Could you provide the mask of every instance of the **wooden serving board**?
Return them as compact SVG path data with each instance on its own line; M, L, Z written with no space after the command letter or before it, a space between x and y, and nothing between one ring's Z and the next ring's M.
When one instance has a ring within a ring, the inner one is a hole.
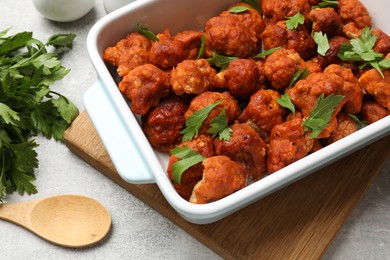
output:
M376 177L383 163L389 157L390 135L384 138L278 191L215 223L204 225L192 224L182 219L167 202L155 184L137 185L127 183L119 177L97 133L86 112L82 112L65 133L65 142L69 149L112 180L127 190L207 246L226 259L319 259L327 248L338 231L342 226L364 193Z

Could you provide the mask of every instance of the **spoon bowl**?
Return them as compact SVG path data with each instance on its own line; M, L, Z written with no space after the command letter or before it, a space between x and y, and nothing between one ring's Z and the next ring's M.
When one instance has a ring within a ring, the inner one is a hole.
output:
M100 203L94 199L80 195L59 195L27 202L5 204L0 205L0 218L17 224L29 230L44 239L52 243L62 246L75 248L87 246L97 243L107 235L111 226L111 218L107 209Z

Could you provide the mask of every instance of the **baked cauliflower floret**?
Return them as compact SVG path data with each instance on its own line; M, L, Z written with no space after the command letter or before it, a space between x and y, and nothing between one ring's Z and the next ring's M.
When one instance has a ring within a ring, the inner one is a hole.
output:
M357 79L349 68L346 68L336 64L329 65L324 71L326 73L335 73L343 78L343 85L341 93L345 98L345 103L343 107L343 111L350 114L355 114L360 112L362 104L363 96L363 92Z
M120 77L124 77L133 69L140 65L146 64L150 62L149 53L152 44L150 40L144 36L136 32L128 34L125 38L117 42L115 46L106 48L103 54L103 59L117 67L117 72Z
M280 21L275 24L268 24L261 36L263 42L263 46L266 50L282 46L288 49L293 49L299 54L302 59L307 60L313 57L316 53L316 44L313 38L307 29L305 25L300 25L296 28L291 30L286 28L286 21Z
M267 24L271 23L275 23L283 20L287 17L291 17L299 12L306 17L309 13L311 9L310 5L308 0L291 0L287 1L273 0L262 0L261 3L261 8L265 17Z
M226 155L234 161L240 164L247 177L250 177L256 181L262 178L265 172L265 162L267 146L256 130L248 123L237 123L230 126L232 130L232 134L229 140L221 140L217 138L214 141L215 151L216 155Z
M204 168L202 180L197 183L190 198L190 202L198 204L202 204L212 202L221 199L243 188L247 185L247 178L239 163L232 161L228 156L214 156L204 160L203 163Z
M366 72L359 78L359 82L365 91L369 94L373 96L378 103L390 110L390 69L382 70L384 77L383 79L380 74L375 69L371 69Z
M171 36L170 32L168 29L163 32L156 35L159 41L153 42L150 50L150 63L154 65L163 70L171 68L175 66L187 58L188 54L186 49L186 45L181 41Z
M255 60L249 59L236 59L229 63L228 67L217 74L215 78L215 85L217 88L228 89L232 95L236 97L236 98L247 99L254 93L260 89L265 88L264 82L260 81L260 77L261 77L258 64Z
M190 94L199 94L209 89L210 86L213 86L213 82L216 72L210 65L208 61L204 59L199 59L197 60L186 60L178 64L171 72L171 77L170 81L172 88L173 92L177 95Z
M330 137L327 139L327 143L329 144L337 141L357 131L358 130L358 126L354 120L347 114L342 112L339 112L336 117L338 122L337 127L335 131L331 133Z
M356 26L357 28L362 29L366 27L371 27L371 18L365 6L358 0L339 0L338 3L339 7L338 9L339 15L343 23L346 24L353 22Z
M278 90L282 90L286 89L289 85L292 79L297 72L305 67L305 62L301 58L299 54L295 50L285 49L279 49L274 52L265 60L264 67L264 74L273 87Z
M131 102L131 110L136 114L143 115L147 113L153 106L158 106L160 99L168 96L170 91L169 84L169 78L168 74L164 72L155 66L151 64L146 64L137 67L128 73L122 80L119 84L119 89Z
M267 173L273 173L294 162L304 157L311 151L314 142L313 139L309 138L309 134L302 125L303 121L301 113L296 113L296 115L289 120L283 123L277 125L272 129L270 137L270 142L268 151L267 156Z
M167 170L168 176L171 180L175 189L184 199L189 200L191 196L194 187L202 178L204 167L201 163L194 165L183 172L181 176L181 183L176 183L173 178L173 171L172 166L181 159L173 155L171 155L168 162L168 166ZM206 158L214 156L214 149L213 142L210 136L201 134L193 140L181 143L178 147L187 147L202 155L202 156Z
M243 110L237 119L241 122L246 122L251 121L256 125L263 131L268 134L270 133L274 125L282 123L284 121L284 117L286 113L286 109L278 104L277 100L275 99L280 98L280 94L276 90L268 89L263 89L265 90L260 90L253 95L252 95L248 104Z
M207 21L204 28L205 42L205 52L206 56L211 57L214 52L223 55L245 58L255 55L261 50L261 39L260 35L263 30L263 24L262 19L259 13L248 5L241 3L237 5L247 6L249 10L244 12L235 14L228 11L224 11L218 16L212 18Z
M202 37L203 33L198 31L189 30L186 30L179 32L172 38L175 40L180 41L184 44L184 48L186 52L186 58L189 59L196 59L198 55L200 47L201 47Z
M366 97L363 101L362 109L361 110L361 114L362 120L369 124L373 123L385 117L390 115L390 111L381 105L376 102L372 97Z
M175 96L171 96L161 102L161 104L153 108L145 115L141 117L142 123L142 128L152 146L158 150L163 152L167 152L171 149L180 141L181 136L180 132L185 126L184 114L188 108L187 101L181 98Z
M334 8L328 7L324 8L318 8L311 10L308 16L308 17L312 22L312 34L314 34L314 32L321 32L327 35L329 38L342 32L341 27L342 27L342 23L340 18Z

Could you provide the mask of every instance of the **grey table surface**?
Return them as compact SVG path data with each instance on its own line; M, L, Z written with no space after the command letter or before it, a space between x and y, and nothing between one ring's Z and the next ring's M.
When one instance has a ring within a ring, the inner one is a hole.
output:
M148 206L109 180L103 175L69 151L65 145L39 136L36 140L40 145L37 150L40 164L36 172L36 185L40 193L31 196L14 194L7 196L6 202L19 202L59 194L82 194L95 198L104 204L111 213L113 222L112 229L107 238L97 245L82 249L67 249L48 243L16 225L4 221L0 221L0 259L219 259L218 255L163 217ZM71 99L82 112L83 108L82 99L84 93L95 81L97 76L90 62L85 44L88 31L105 13L101 0L96 1L94 8L84 17L74 22L60 23L50 21L42 17L35 9L31 0L1 0L0 5L0 31L12 27L11 32L32 31L37 39L46 40L50 35L61 32L77 34L73 49L62 57L64 66L72 70L62 81L56 83L53 88ZM325 254L323 259L390 259L390 160L388 160L374 183L362 199Z

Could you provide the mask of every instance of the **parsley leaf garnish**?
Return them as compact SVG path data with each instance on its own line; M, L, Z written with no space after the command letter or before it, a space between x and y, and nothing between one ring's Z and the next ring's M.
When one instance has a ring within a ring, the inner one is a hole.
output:
M389 69L390 67L390 58L386 58L382 60L383 61L378 62L379 67L385 69Z
M307 77L309 74L309 70L306 68L302 69L301 69L296 72L292 78L289 84L288 88L292 87L296 82Z
M382 60L384 56L383 54L375 52L373 49L375 45L377 38L374 34L373 36L369 27L365 27L362 31L358 38L352 39L349 44L343 43L338 53L339 58L344 61L352 61L361 62L360 68L364 68L367 65L369 65L376 69L381 76L384 77L383 73L379 64ZM382 65L388 63L385 60ZM386 68L386 66L382 67L382 68Z
M57 92L51 91L50 87L54 82L63 78L68 74L69 70L63 67L56 53L50 53L45 47L50 45L56 48L71 48L75 34L57 34L52 36L44 43L34 38L32 32L22 32L6 37L9 29L0 32L0 169L0 202L6 194L16 191L20 194L35 194L37 190L33 183L35 179L34 169L38 167L37 153L35 149L38 145L32 138L41 133L48 138L62 141L64 131L79 113L77 107L68 99ZM57 99L53 98L53 94L59 97Z
M353 119L353 121L360 125L364 127L365 125L366 127L368 123L364 121L359 119L356 115L350 114L347 115L352 119Z
M339 5L338 0L323 0L323 1L318 4L319 5L312 6L312 9L320 8L329 7L337 8Z
M344 96L340 95L330 95L324 98L323 92L319 97L315 106L313 110L305 120L302 125L304 126L306 131L312 130L312 131L309 137L312 138L317 138L320 133L327 127L332 117L332 115L335 109L340 103L343 100Z
M330 49L329 43L328 39L327 34L323 34L322 32L315 32L313 36L314 40L317 44L317 51L320 55L325 56L327 51Z
M292 30L297 28L300 24L304 24L305 19L303 15L299 12L298 13L291 17L284 17L287 19L286 23L286 27L288 30Z
M245 12L249 10L249 8L245 6L235 6L231 8L228 11L231 13L235 13L237 14Z
M211 64L209 65L215 66L222 69L222 70L227 68L232 61L237 59L237 57L232 57L228 56L220 55L214 52L212 58L208 58L207 61Z
M201 38L201 44L197 57L197 59L200 59L203 55L205 47L205 43L206 39L204 33Z
M226 140L226 141L230 140L231 132L232 134L232 129L228 127L228 122L226 114L226 109L224 109L219 115L211 120L211 127L208 132L212 134L212 138L215 138L218 134L220 140Z
M270 55L277 50L283 48L280 46L278 47L272 48L264 51L264 52L259 53L252 57L255 58L260 58L265 57Z
M150 40L154 41L155 42L159 42L159 38L151 31L146 27L140 26L142 25L137 24L137 32L143 35Z
M200 110L195 112L187 118L185 123L187 127L180 132L183 136L182 140L183 142L192 140L193 138L198 136L199 132L199 130L211 111L221 102L219 101L218 101L206 106Z
M181 159L177 162L172 165L172 171L173 171L172 175L174 182L180 184L182 175L186 170L195 165L201 162L206 159L206 158L201 155L187 146L183 146L185 147L177 147L171 150L171 154Z
M290 98L288 94L289 93L284 93L281 97L276 99L277 103L283 107L287 108L288 109L294 114L295 114L295 107Z

